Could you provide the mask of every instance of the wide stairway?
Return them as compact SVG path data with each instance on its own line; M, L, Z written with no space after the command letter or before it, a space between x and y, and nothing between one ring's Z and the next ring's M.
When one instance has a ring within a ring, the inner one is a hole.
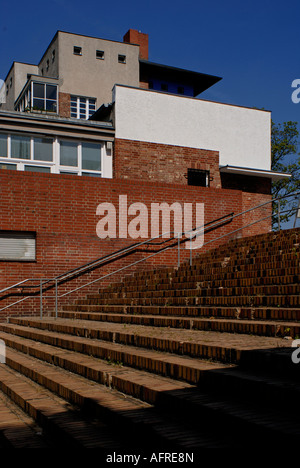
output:
M114 284L63 307L58 318L10 318L9 323L0 323L0 337L6 344L6 364L0 364L0 448L37 448L60 447L98 448L111 453L137 453L143 450L192 453L203 448L260 447L271 448L296 446L300 437L300 365L292 361L292 353L297 351L292 345L294 339L300 338L300 228L234 240L219 248L195 257L192 266L186 263L177 268L163 268L127 276L121 284Z

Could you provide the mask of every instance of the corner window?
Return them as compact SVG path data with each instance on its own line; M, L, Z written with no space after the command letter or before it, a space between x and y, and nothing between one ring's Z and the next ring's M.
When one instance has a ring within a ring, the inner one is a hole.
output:
M82 48L78 46L74 46L73 49L73 54L76 55L82 55Z
M100 50L96 50L96 58L99 59L104 60L104 51Z
M123 55L119 54L118 57L118 62L121 63L125 64L126 62L126 55Z
M189 168L187 177L188 179L188 185L198 186L207 187L209 186L209 171L202 170Z
M51 112L57 112L57 86L55 85L44 83L32 82L32 110L43 110Z

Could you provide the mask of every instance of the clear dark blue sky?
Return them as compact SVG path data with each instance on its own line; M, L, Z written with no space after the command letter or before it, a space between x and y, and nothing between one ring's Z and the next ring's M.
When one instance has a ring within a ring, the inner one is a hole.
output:
M66 31L120 41L127 30L133 28L149 34L149 59L153 61L215 75L223 77L222 81L200 96L205 99L271 110L273 120L277 123L289 120L300 121L300 104L294 104L291 99L291 84L293 80L300 77L300 56L299 52L300 28L300 0L254 0L250 1L234 0L195 1L183 0L140 2L142 1L56 0L44 1L30 0L26 1L2 0L0 23L0 78L4 79L13 61L38 63L47 46L58 29Z

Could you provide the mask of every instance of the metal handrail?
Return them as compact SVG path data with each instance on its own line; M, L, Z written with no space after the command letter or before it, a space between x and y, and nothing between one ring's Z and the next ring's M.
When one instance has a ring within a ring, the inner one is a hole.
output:
M178 234L177 232L172 231L168 231L152 238L138 243L133 244L128 247L123 248L116 251L111 254L106 255L95 260L68 271L64 273L53 278L45 279L43 283L43 286L48 283L57 280L62 281L68 279L68 277L80 274L84 271L101 265L101 264L115 259L115 258L128 253L144 245L149 244L157 246L157 245L161 245L176 239ZM204 224L199 227L194 228L186 233L187 234L191 233L200 229L201 228L205 228L209 226L210 229L215 226L217 226L227 218L231 218L235 214L232 212L228 214L218 218L214 220ZM11 289L16 288L25 283L31 281L40 281L40 278L29 278L6 288L0 290L0 294ZM161 237L163 237L170 234L174 235L173 236L159 243L153 243L152 241ZM40 283L36 285L24 286L22 288L36 288L40 287ZM182 242L184 242L188 239L182 239Z
M18 286L28 281L40 281L40 313L42 318L42 305L43 281L47 282L55 282L55 288L56 292L55 297L55 315L57 318L57 312L58 298L63 297L92 284L133 266L150 258L164 251L174 247L174 245L168 246L148 256L110 273L85 284L59 296L57 292L58 286L58 278L62 279L63 275L50 279L27 279L10 287L3 289L0 293ZM291 197L295 197L300 194L300 191L292 194L281 196L263 203L239 213L235 215L231 213L211 222L202 225L189 231L185 232L186 237L190 233L190 242L193 237L197 237L205 231L205 227L210 224L213 226L214 224L218 225L223 218L230 217L230 222L235 218L269 204L282 199ZM154 240L169 234L175 234L173 230L159 235L145 241L133 245L128 248L122 249L114 253L99 259L102 260L116 256L116 254L126 252L143 245L151 243ZM248 224L242 227L206 242L201 247L237 232L264 220L273 217L273 212L272 214ZM180 243L188 241L188 239L180 239L179 235L183 233L178 233L178 267L180 264ZM0 311L4 310L33 296L26 296L26 297L1 309ZM192 264L192 249L190 249L190 264ZM168 239L168 241L176 239L175 235L173 238ZM70 272L78 271L78 269L75 269ZM161 245L167 241L164 241L158 245ZM88 265L94 264L91 261ZM79 267L79 272L83 267ZM69 271L66 275L70 273Z

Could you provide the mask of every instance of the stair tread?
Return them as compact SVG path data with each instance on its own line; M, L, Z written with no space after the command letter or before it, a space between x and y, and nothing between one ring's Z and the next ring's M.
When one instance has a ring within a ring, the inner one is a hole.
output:
M179 364L200 370L213 369L227 366L228 364L217 363L201 359L195 359L188 356L176 355L152 349L140 348L136 346L132 346L126 345L88 338L73 336L66 334L53 332L45 330L35 332L36 340L45 336L49 336L55 338L83 343L95 346L103 347L107 349L115 350L134 355L138 355L142 357L148 357L154 360L158 360L164 362ZM0 336L8 341L10 338L8 335L17 327L11 327L5 326L0 332ZM27 327L19 327L19 330L25 330ZM8 331L6 336L2 330Z
M28 324L41 326L57 324L88 330L116 333L125 335L136 334L147 337L147 336L164 339L168 339L180 342L206 343L217 344L221 346L239 347L241 349L253 349L287 347L287 340L275 337L267 337L249 336L246 334L236 334L197 330L190 330L171 328L161 330L160 328L148 326L126 324L126 328L121 324L96 322L98 321L72 320L58 318L56 319L49 318L40 320L29 318L30 319L14 319L20 323L25 320Z
M8 350L7 355L9 365L20 364L31 371L31 374L43 379L45 384L45 375L49 386L54 385L58 394L63 393L66 400L72 403L73 395L78 396L80 400L87 401L93 400L94 404L109 411L112 415L117 414L129 421L133 422L138 425L142 424L149 427L162 436L167 435L167 437L172 443L181 445L186 447L193 446L195 447L209 444L213 446L218 445L214 438L202 435L194 430L189 430L182 424L178 423L163 416L151 405L106 387L47 363L33 358L15 351ZM0 383L2 380L2 376L0 372Z
M144 418L140 412L146 408L154 408L146 403L131 398L127 398L123 395L91 382L84 378L47 363L8 349L7 358L10 366L14 362L28 368L30 373L34 370L35 374L46 377L47 381L53 383L57 386L61 386L85 399L92 399L110 410L124 415L128 418L137 421L152 425L156 430L159 428L172 437L174 441L180 441L185 444L188 436L186 428L175 423L164 419L157 411L149 411ZM217 397L201 392L193 386L188 388L173 390L172 397L177 404L182 401L190 405L215 412L226 414L232 417L244 420L258 426L262 426L280 433L282 431L286 434L300 436L300 425L297 419L284 414L273 408L257 408L253 403L236 401L225 397ZM193 436L189 435L188 445L196 443L198 435L194 433ZM28 399L32 394L32 388L26 388ZM39 395L40 402L44 408L44 395ZM0 381L6 380L0 372ZM20 386L20 381L14 384ZM65 389L59 392L66 393ZM205 440L205 445L209 441Z
M0 367L0 387L4 385L13 392L17 393L29 405L37 412L46 418L50 418L57 425L65 431L81 445L85 448L105 448L112 447L122 448L122 446L116 439L112 437L111 431L105 426L97 428L79 416L78 412L66 404L66 401L53 394L44 388L38 385L20 373L14 371L6 365ZM9 358L19 355L9 350L7 354ZM36 366L35 362L31 362L32 366Z

